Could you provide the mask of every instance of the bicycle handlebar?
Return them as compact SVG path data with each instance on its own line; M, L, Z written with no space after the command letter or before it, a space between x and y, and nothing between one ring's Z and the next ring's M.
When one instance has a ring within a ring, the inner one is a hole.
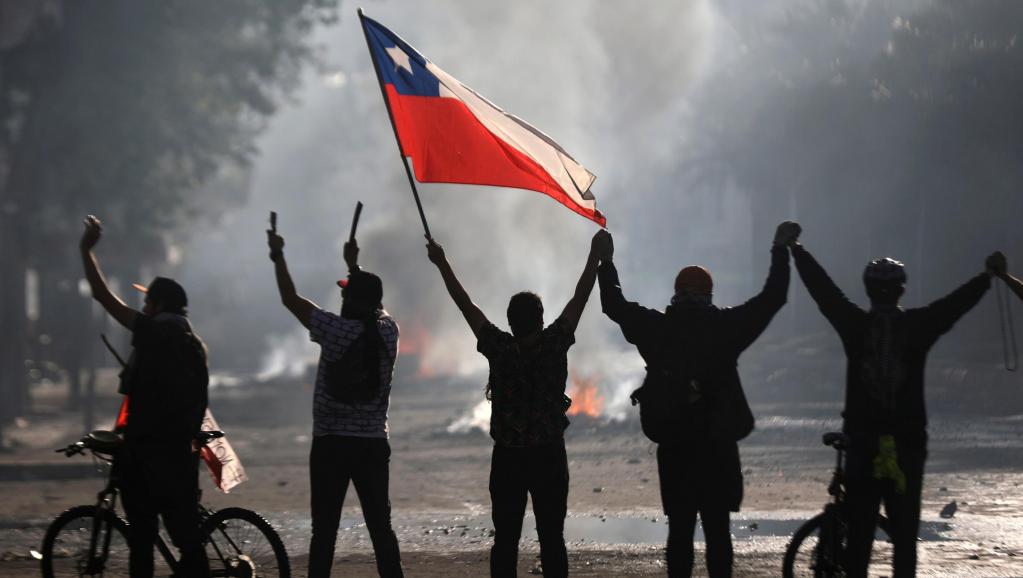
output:
M97 430L82 437L79 441L62 448L55 449L55 453L64 453L67 458L75 455L84 454L86 450L108 454L113 454L122 442L121 438L112 432ZM219 430L199 431L194 438L197 448L208 445L211 441L224 437L225 433Z
M80 441L73 444L71 444L63 448L59 448L55 450L55 453L64 453L66 457L71 457L77 454L84 454L86 446L84 442Z

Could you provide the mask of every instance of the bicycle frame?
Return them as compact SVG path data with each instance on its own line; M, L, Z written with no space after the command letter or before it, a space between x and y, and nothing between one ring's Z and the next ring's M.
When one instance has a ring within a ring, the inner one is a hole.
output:
M103 532L103 546L99 556L90 556L85 570L91 574L99 573L104 566L107 558L114 529L111 525L105 523L107 518L101 512L114 512L118 491L112 473L105 488L99 493L96 508L100 514L94 517L90 537L90 547L89 552L97 552L97 542Z

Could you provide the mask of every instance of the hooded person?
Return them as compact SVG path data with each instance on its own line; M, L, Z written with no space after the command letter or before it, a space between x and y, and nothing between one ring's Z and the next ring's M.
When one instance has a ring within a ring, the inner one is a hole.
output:
M133 351L121 376L120 393L127 395L127 424L120 430L125 440L114 459L122 500L128 522L129 571L132 578L150 578L154 572L154 546L158 533L160 516L173 543L181 552L179 571L182 576L203 578L209 575L209 566L200 529L198 498L199 453L193 451L192 444L200 430L207 405L208 372L206 347L193 330L187 315L188 298L184 288L171 278L158 277L147 287L134 285L146 295L141 312L126 305L109 287L93 252L102 235L102 225L96 217L88 215L80 246L86 278L93 296L116 321L131 332Z
M731 576L733 556L728 513L739 509L744 491L737 443L753 429L753 416L743 392L736 367L739 355L754 342L785 303L789 281L789 257L787 243L799 235L799 225L787 221L779 225L771 253L770 273L762 291L741 305L724 309L713 304L713 279L706 269L696 266L685 267L676 276L671 304L662 312L625 300L613 260L613 245L602 255L598 275L603 312L620 327L626 340L635 345L648 367L643 386L632 395L639 402L644 432L658 444L657 457L662 503L669 522L667 553L668 576L690 577L693 565L693 535L698 514L706 537L707 568L711 578Z
M934 343L983 297L999 267L995 256L989 257L982 272L945 297L921 308L904 309L899 305L907 280L904 264L891 258L875 259L866 265L862 277L871 308L864 310L848 299L804 246L794 242L791 249L798 272L813 300L841 338L847 361L843 431L849 438L845 481L849 520L847 577L866 577L880 503L885 502L893 548L894 578L903 578L915 575L922 484L927 445L924 375L927 355Z
M308 567L308 578L329 578L332 568L343 503L350 481L356 490L374 550L379 576L387 578L403 577L398 543L392 527L389 494L389 462L391 451L388 439L388 413L394 365L398 350L399 326L382 306L383 288L381 279L375 274L362 270L358 264L359 247L354 240L344 244L343 254L350 273L346 279L337 282L343 298L340 314L325 310L297 293L284 257L284 240L274 229L267 231L268 244L282 303L309 332L310 339L321 346L313 403L313 441L309 459L312 527Z

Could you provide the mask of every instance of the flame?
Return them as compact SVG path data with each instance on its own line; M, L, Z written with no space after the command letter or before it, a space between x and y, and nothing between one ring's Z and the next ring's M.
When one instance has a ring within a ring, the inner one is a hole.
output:
M415 377L420 378L434 378L438 373L429 361L427 353L433 340L422 322L414 321L401 330L399 341L399 355L412 355L418 357L418 365Z
M571 416L583 414L593 418L600 417L604 404L604 397L598 390L599 376L592 376L585 378L572 374L570 379L571 383L569 393L572 403L567 413Z

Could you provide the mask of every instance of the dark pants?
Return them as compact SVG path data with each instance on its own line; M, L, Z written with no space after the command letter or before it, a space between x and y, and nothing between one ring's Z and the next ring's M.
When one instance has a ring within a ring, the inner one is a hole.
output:
M547 445L521 448L494 445L489 487L491 496L495 539L490 558L491 576L495 578L515 577L518 559L518 547L527 500L527 493L531 497L540 547L543 575L549 577L564 577L568 575L567 551L564 540L564 521L566 516L569 481L568 462L564 440Z
M742 498L742 478L737 443L703 440L698 443L682 445L658 445L657 454L661 493L665 513L669 519L669 532L666 552L668 577L691 577L694 560L693 540L697 514L702 523L706 544L706 558L708 573L711 578L728 578L732 575L733 552L730 529L729 511L738 511Z
M131 578L152 578L154 571L154 545L159 529L158 516L162 517L168 535L181 554L177 576L201 578L209 576L209 566L203 543L198 512L198 455L186 444L179 448L169 448L165 446L150 446L128 443L118 457L117 468L123 504L128 523L129 562Z
M389 460L391 451L388 441L383 438L366 438L330 435L314 437L310 458L312 537L310 544L308 578L328 578L332 567L342 508L350 480L355 487L374 549L378 571L381 577L390 578L403 576L397 539L391 525L389 493Z
M893 545L893 578L905 578L915 576L923 474L927 453L925 436L896 438L897 462L906 479L905 493L898 494L893 482L888 480L874 480L873 475L873 461L878 449L878 436L853 435L847 455L846 474L847 501L849 525L847 570L850 578L866 578L880 505L883 500L889 523L889 530Z

